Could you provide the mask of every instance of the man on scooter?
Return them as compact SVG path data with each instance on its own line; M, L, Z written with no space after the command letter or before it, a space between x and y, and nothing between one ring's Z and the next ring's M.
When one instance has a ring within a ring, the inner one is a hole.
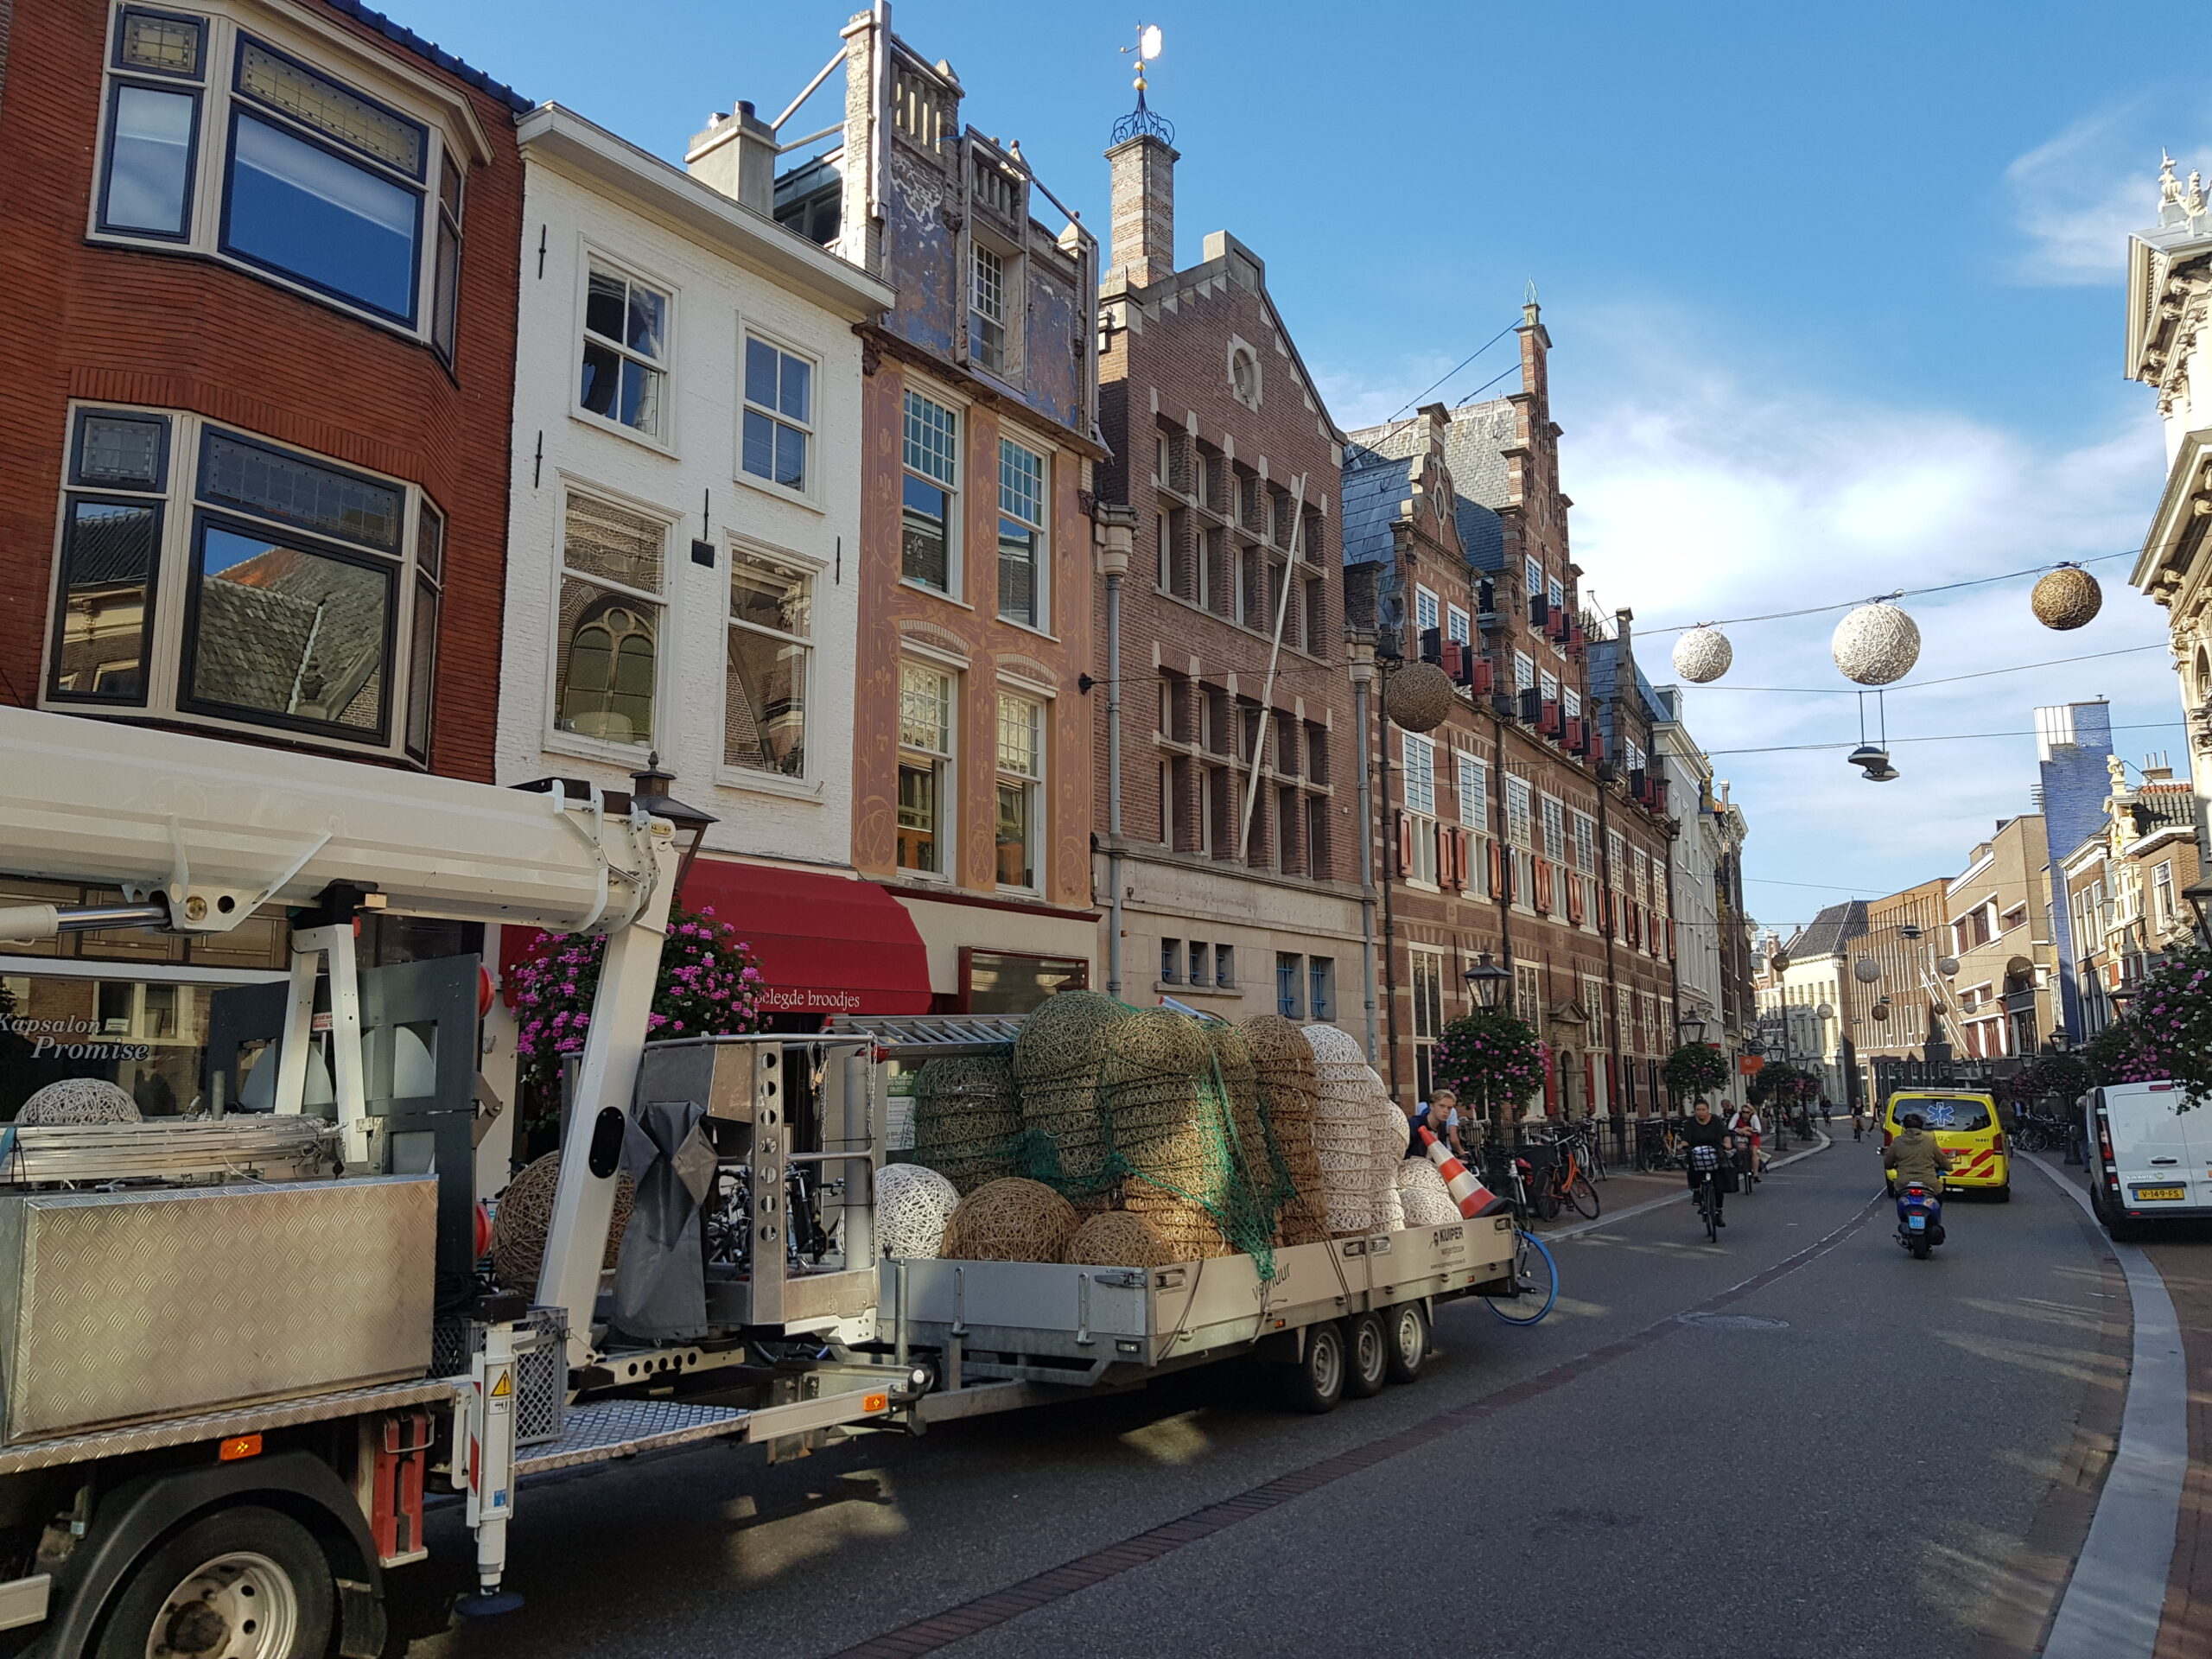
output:
M1923 1116L1918 1113L1909 1113L1903 1118L1904 1130L1883 1152L1883 1163L1892 1192L1900 1190L1904 1182L1916 1179L1939 1197L1942 1189L1942 1179L1949 1166L1949 1156L1927 1131Z

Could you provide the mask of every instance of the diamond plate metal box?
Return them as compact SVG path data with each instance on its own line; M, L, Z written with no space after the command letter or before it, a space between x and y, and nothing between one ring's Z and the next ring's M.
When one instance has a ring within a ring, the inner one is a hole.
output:
M437 1184L425 1176L343 1181L0 1197L0 1435L8 1444L421 1376L430 1363Z

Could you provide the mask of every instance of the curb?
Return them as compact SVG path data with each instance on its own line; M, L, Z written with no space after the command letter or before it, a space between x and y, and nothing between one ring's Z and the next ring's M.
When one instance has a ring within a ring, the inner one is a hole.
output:
M1675 1203L1687 1201L1691 1194L1686 1184L1680 1191L1661 1198L1648 1200L1611 1214L1552 1231L1538 1231L1531 1235L1547 1243L1582 1235ZM1767 1166L1769 1171L1779 1169L1830 1149L1836 1142L1823 1131L1815 1130L1820 1144L1773 1160Z

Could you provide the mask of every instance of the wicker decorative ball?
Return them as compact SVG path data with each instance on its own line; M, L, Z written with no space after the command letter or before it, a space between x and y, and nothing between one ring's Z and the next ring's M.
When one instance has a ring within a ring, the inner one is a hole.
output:
M1433 1162L1425 1158L1407 1158L1400 1165L1395 1181L1408 1227L1447 1224L1462 1219L1457 1203L1451 1197L1440 1171Z
M494 1277L506 1288L535 1297L557 1191L561 1156L556 1151L539 1157L514 1176L500 1197L494 1218L490 1254ZM601 1263L602 1269L613 1268L634 1203L635 1184L626 1171L617 1174L614 1203Z
M1854 962L1853 970L1854 977L1860 982L1872 984L1878 982L1882 976L1882 970L1879 963L1872 957L1860 957Z
M1878 1022L1886 1022L1890 1017L1890 1009L1887 1004L1878 1003L1869 1010L1871 1018Z
M1850 681L1865 685L1888 685L1909 673L1917 662L1921 643L1917 625L1904 612L1888 603L1872 603L1854 608L1839 623L1832 639L1832 654L1838 668Z
M1716 627L1699 626L1686 632L1677 641L1671 654L1674 668L1681 677L1694 683L1705 683L1718 680L1726 672L1732 662L1732 645Z
M1016 1177L990 1182L960 1200L946 1225L941 1255L952 1259L1046 1262L1060 1262L1079 1224L1071 1203L1042 1183Z
M2037 581L2031 593L2031 606L2037 620L2049 628L2057 631L2070 631L2085 626L2101 612L2101 591L2096 578L2080 566L2067 564L2050 570Z
M1334 1025L1315 1024L1303 1027L1303 1033L1311 1046L1316 1063L1331 1063L1365 1065L1366 1057L1357 1039Z
M934 1259L939 1255L947 1225L960 1199L955 1186L945 1176L920 1164L891 1164L878 1171L875 1179L875 1222L878 1249L884 1256L902 1259Z
M1379 1207L1377 1231L1393 1232L1406 1230L1408 1223L1402 1193L1394 1185L1382 1193Z
M1177 1259L1144 1218L1122 1210L1102 1213L1083 1222L1070 1239L1064 1259L1070 1264L1145 1268L1169 1265Z
M126 1123L141 1122L141 1114L131 1096L116 1084L99 1078L78 1077L60 1080L40 1088L27 1099L14 1121L22 1127Z
M1409 663L1389 675L1384 683L1384 703L1390 720L1402 728L1417 733L1427 732L1441 723L1453 704L1453 683L1439 665L1425 662Z

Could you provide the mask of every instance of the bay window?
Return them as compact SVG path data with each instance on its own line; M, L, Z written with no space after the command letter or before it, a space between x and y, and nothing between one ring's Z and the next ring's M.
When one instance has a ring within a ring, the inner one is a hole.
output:
M1038 888L1045 735L1043 704L1027 698L1002 691L997 701L997 754L996 880L1001 887L1030 889Z
M724 729L724 761L728 766L794 777L804 776L810 640L811 576L803 569L763 555L740 550L732 554Z
M113 12L91 228L95 239L163 244L251 267L296 289L422 338L450 360L454 347L464 164L435 123L357 86L223 16L125 5Z
M910 662L901 666L898 785L897 862L899 868L931 874L950 874L951 790L950 785L953 753L956 681L950 673Z
M949 594L957 592L959 416L956 411L911 390L905 393L902 453L902 575L905 579Z
M358 747L428 756L444 532L443 515L413 486L353 470L181 412L83 407L73 411L60 522L44 701L50 706L99 707L289 732Z
M666 525L657 518L573 491L566 499L556 639L556 727L563 732L612 742L645 746L654 739Z
M998 560L999 615L1040 630L1049 627L1047 463L1042 455L1008 439L1000 442Z

